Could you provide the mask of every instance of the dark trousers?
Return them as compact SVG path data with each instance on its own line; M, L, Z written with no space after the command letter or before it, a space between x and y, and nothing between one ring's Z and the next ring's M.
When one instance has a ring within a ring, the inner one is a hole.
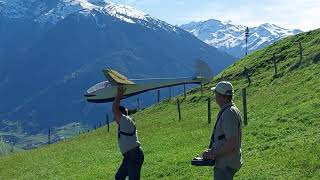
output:
M215 166L214 171L214 180L233 180L233 178L235 174L237 171L234 169L228 167L222 168L216 168Z
M129 179L130 180L138 180L140 179L140 175L141 169L144 159L144 154L141 148L139 147L138 147L131 150L124 154L124 158L121 165L118 170L115 176L115 179L118 180L125 180L125 179L128 175Z

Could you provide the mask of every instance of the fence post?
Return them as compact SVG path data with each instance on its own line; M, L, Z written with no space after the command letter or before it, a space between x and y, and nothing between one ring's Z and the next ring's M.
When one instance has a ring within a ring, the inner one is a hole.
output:
M11 142L11 152L13 152L14 142Z
M302 61L303 51L302 45L300 40L299 42L300 54L300 58L299 65L300 65Z
M157 90L157 101L159 104L160 100L160 90Z
M273 56L272 60L274 65L275 71L274 77L277 77L277 70L276 57L274 53Z
M50 142L51 138L51 129L49 127L48 134L48 144L52 143Z
M248 84L249 87L251 84L250 72L249 71L245 66L244 68L243 75L247 78Z
M106 119L106 123L108 128L108 133L110 129L109 128L109 117L107 113Z
M177 104L179 117L179 122L181 120L181 116L180 103L178 97L177 99Z
M186 88L184 83L184 99L186 99Z
M242 91L243 103L243 107L244 121L244 125L247 126L247 97L246 88L243 88Z
M209 96L208 99L208 123L211 124L211 100Z
M109 115L107 113L107 121L108 129L108 133L110 130L109 119Z

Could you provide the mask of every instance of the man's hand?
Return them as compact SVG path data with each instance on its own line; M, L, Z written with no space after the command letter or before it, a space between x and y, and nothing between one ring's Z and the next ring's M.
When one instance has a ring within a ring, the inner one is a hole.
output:
M214 151L210 150L212 149L207 149L209 150L204 151L202 155L203 159L214 159L215 157Z
M117 95L118 97L122 97L123 96L126 89L125 89L123 85L119 85L117 91Z

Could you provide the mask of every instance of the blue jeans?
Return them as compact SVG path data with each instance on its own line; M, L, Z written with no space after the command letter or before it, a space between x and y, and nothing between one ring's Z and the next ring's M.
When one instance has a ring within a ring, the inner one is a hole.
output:
M129 177L129 180L138 180L140 179L140 175L141 169L144 159L144 154L141 148L139 147L137 147L129 151L124 154L124 158L121 165L118 170L115 176L115 179L118 180L125 180L126 177Z
M224 168L216 168L215 166L214 171L214 180L233 180L233 178L235 174L238 171L236 170L228 167Z

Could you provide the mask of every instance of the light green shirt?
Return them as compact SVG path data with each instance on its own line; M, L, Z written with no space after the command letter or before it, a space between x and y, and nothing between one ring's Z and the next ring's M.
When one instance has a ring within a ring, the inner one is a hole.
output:
M124 154L130 150L138 146L140 146L140 141L139 143L137 132L135 126L135 124L131 117L123 115L122 114L120 119L119 126L120 126L119 130L125 133L132 134L130 133L134 133L134 135L132 136L128 136L121 134L120 135L118 139L118 142L121 153Z
M228 154L226 154L222 156L216 157L215 162L215 167L222 168L228 167L234 169L239 170L243 162L242 161L241 150L242 134L242 130L241 126L242 126L241 114L238 108L231 102L226 104L222 107L220 111L226 107L232 105L234 105L225 109L221 116L216 128L214 136L214 141L211 148L214 149L220 149L226 142L229 138L233 136L237 136L239 139L239 145L235 150Z

